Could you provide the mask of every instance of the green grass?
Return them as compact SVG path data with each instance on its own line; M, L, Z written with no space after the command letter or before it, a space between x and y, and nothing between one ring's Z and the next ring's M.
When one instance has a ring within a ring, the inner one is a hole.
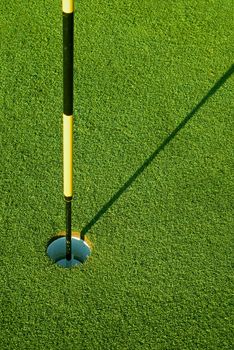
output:
M94 245L92 256L82 267L66 270L54 265L45 254L47 242L56 233L65 228L65 211L62 192L62 27L60 2L30 1L1 2L0 21L2 25L1 48L1 196L1 294L1 349L145 350L229 349L233 348L231 299L233 285L231 278L233 216L232 172L233 84L233 47L232 43L233 21L231 0L164 1L148 0L76 1L75 26L75 82L74 183L76 198L73 203L73 230L84 230Z

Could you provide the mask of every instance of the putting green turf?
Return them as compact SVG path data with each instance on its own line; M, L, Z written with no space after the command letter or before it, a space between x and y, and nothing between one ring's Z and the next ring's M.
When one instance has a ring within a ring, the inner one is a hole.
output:
M83 266L68 270L57 267L45 256L46 245L50 238L65 227L65 213L62 190L62 26L60 1L17 1L13 3L1 1L0 21L2 25L1 50L1 250L1 292L0 341L2 349L148 350L231 349L233 345L232 338L231 298L233 285L231 281L231 260L233 221L232 167L233 87L232 0L163 1L149 0L76 1L75 26L75 82L74 183L76 198L73 203L73 230L84 230L94 246L91 258Z

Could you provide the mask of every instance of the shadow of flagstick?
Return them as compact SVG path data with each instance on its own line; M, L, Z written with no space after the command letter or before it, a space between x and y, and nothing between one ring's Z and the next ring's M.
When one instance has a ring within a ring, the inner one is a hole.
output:
M182 121L169 135L162 143L144 162L136 171L120 188L113 196L109 201L104 204L104 205L91 220L81 231L81 237L83 240L85 235L92 227L107 211L119 198L133 183L143 172L166 146L170 143L170 141L174 139L181 129L185 127L186 125L191 119L206 102L209 98L213 96L216 92L226 81L234 72L234 65L231 66L225 73L213 86L203 98Z

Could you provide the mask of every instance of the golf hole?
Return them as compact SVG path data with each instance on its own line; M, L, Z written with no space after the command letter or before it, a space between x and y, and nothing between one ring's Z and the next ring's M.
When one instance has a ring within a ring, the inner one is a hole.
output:
M91 253L91 244L87 242L87 239L83 240L77 235L72 234L71 246L72 256L71 260L66 260L66 239L65 235L58 236L51 239L47 247L47 254L51 260L55 262L58 265L65 268L70 268L74 266L81 265L87 260Z

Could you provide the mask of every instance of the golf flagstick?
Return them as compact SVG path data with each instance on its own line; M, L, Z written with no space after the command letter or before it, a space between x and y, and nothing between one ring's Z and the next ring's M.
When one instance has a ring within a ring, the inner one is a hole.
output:
M74 232L72 234L72 219L73 175L72 177L73 169L73 70L74 20L74 0L62 0L63 24L63 190L66 208L66 235L62 232L58 235L52 237L47 246L47 254L56 264L62 267L69 268L78 265L83 264L91 254L91 249L92 245L90 241L86 239L84 233Z
M72 162L73 156L72 157L73 139L73 49L74 41L73 37L74 27L74 0L62 0L63 22L63 185L64 197L66 205L66 259L71 261L72 255L72 250L71 243L72 239L71 218L73 190L72 178L73 166Z

